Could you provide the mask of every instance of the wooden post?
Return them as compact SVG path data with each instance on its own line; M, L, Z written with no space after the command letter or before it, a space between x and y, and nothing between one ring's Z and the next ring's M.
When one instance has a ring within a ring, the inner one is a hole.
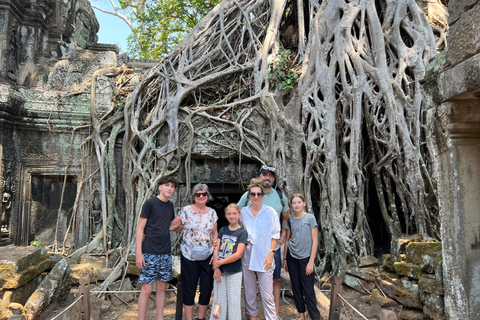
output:
M79 280L79 294L82 295L83 293L83 298L79 300L80 305L79 306L79 319L84 320L90 320L90 281L89 276L82 276Z
M178 278L177 286L177 290L176 309L176 313L175 320L182 320L183 314L183 286L181 280L181 274L178 274L177 280Z
M339 293L341 292L342 278L338 276L334 276L334 280L331 288L330 295L330 303L329 320L339 320L341 312L342 302L338 294Z

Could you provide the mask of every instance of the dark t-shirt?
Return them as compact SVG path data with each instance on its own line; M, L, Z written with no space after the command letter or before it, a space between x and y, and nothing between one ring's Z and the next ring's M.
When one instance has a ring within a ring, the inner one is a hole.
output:
M247 237L247 232L243 227L239 227L237 230L231 231L228 226L223 226L220 230L217 238L221 240L219 248L218 256L219 260L226 258L237 251L238 243L247 243L248 235ZM237 273L242 271L242 263L240 258L237 261L221 266L220 269L224 274L228 275Z
M169 228L172 220L174 219L174 206L170 201L164 202L157 197L153 197L145 201L142 208L141 217L146 218L147 220L144 231L145 238L142 244L142 253L159 254L171 254L171 244Z

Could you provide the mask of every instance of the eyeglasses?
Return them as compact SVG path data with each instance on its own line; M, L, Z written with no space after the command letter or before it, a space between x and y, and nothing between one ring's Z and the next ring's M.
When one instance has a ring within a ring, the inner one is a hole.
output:
M207 197L208 193L206 192L197 192L196 194L195 192L195 197Z
M248 194L252 197L260 197L264 195L264 193L260 192L256 193L254 192L250 192L250 194Z
M274 172L275 170L275 168L274 167L270 167L265 165L261 167L261 170L264 170Z

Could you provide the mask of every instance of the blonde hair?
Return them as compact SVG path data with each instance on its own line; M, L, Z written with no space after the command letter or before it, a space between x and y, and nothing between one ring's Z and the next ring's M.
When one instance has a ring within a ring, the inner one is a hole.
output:
M226 216L227 210L229 208L233 208L237 210L240 215L241 215L241 210L239 206L235 203L230 203L230 204L226 206L224 212ZM238 224L243 227L243 224L239 219Z
M261 188L262 193L264 193L264 190L263 185L261 180L257 178L253 178L250 180L250 184L247 186L247 190L249 194L250 192L250 190L255 187L257 187Z

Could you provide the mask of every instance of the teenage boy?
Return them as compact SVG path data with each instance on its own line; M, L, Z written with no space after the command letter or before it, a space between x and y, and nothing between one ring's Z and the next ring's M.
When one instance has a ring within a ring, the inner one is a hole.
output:
M178 186L178 182L174 177L164 176L159 179L159 195L146 200L143 205L136 233L136 265L140 270L139 282L142 286L138 302L138 320L145 320L146 316L147 303L153 287L153 283L156 283L156 320L162 320L164 312L165 296L167 282L173 278L170 234L169 230L171 222L174 218L174 204L168 200Z
M290 217L290 210L288 200L284 194L273 188L276 179L275 174L275 168L265 165L260 168L258 177L262 182L264 193L263 204L273 207L279 216L284 216L281 225L281 237L277 244L274 255L275 265L273 276L273 291L277 318L280 319L279 313L280 309L280 288L279 281L281 273L282 263L280 248L280 246L284 244L286 236L285 226L286 222ZM248 192L245 192L237 204L241 209L252 203L248 200Z

